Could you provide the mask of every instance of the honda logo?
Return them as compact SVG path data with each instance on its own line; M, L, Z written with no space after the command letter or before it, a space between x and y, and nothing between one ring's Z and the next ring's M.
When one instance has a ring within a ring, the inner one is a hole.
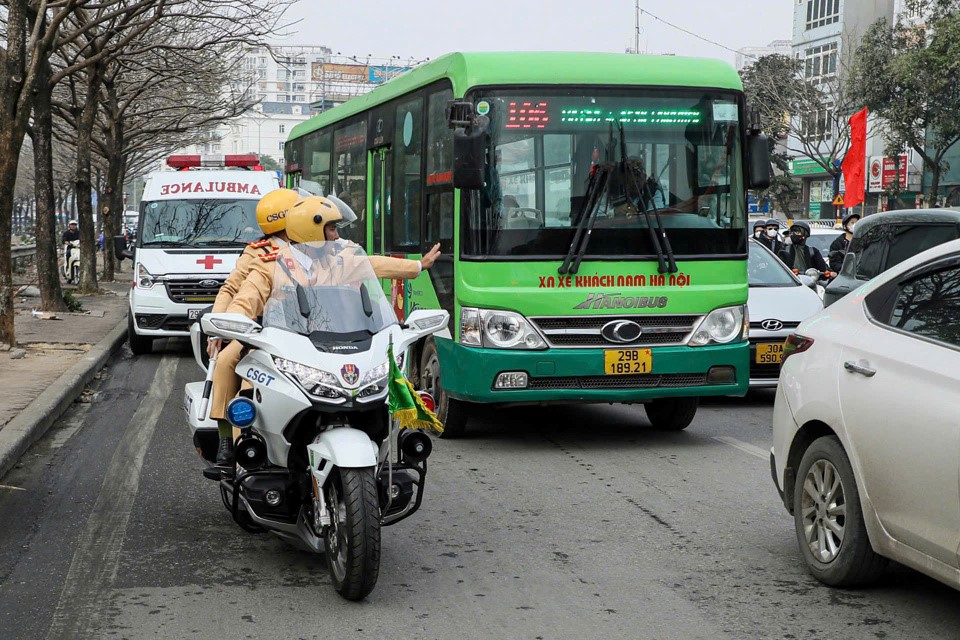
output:
M781 330L784 326L783 322L775 319L769 319L761 322L760 324L763 329L769 331L777 331Z
M601 330L601 335L609 342L625 344L634 342L639 339L642 333L641 327L635 322L627 320L617 320L607 323Z
M219 281L211 279L207 279L205 280L199 281L198 285L205 288L211 288L219 286Z

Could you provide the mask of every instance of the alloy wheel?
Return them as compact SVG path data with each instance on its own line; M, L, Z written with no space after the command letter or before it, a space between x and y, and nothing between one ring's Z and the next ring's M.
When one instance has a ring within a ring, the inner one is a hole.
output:
M846 503L843 486L839 473L832 463L820 458L811 466L804 479L802 498L800 505L805 539L811 553L815 559L824 564L832 562L839 554L843 543L846 521Z

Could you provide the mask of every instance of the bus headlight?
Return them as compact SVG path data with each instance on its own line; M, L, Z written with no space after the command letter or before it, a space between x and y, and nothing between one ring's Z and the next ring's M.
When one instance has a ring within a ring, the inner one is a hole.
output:
M689 342L690 346L700 346L712 344L725 344L741 338L743 334L746 315L744 306L727 307L716 309L706 316L694 332Z
M461 309L461 331L460 340L461 344L504 349L544 349L546 345L541 336L521 314L512 311L480 309L465 307Z

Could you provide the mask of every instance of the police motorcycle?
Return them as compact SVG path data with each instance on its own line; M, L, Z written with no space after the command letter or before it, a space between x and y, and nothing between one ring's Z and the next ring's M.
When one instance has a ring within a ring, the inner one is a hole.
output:
M435 310L416 310L400 325L367 256L359 246L340 241L287 245L277 258L272 292L264 308L262 325L240 314L206 314L190 333L198 364L204 350L201 334L240 342L246 349L235 371L250 385L227 405L227 418L241 433L235 444L236 470L208 466L203 475L218 481L223 503L241 527L252 532L267 531L317 553L324 553L335 590L348 600L360 600L371 592L378 578L382 527L398 523L421 507L431 439L423 432L399 428L388 416L389 352L401 369L409 346L447 326L448 312ZM204 381L186 384L185 407L198 452L211 464L216 458L216 424L201 411Z
M64 243L64 261L61 267L61 273L67 284L78 284L80 280L80 240L73 240Z

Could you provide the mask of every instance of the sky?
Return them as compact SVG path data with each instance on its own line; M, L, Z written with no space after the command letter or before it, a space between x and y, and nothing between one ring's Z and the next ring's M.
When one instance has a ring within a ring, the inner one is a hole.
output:
M595 51L621 52L634 44L635 0L480 0L470 3L442 0L300 0L287 14L288 20L298 22L288 28L290 36L277 40L277 44L324 45L336 52L363 58L369 55L381 58L396 56L421 60L454 51L536 50ZM640 0L640 8L681 27L733 49L749 46L762 46L775 39L791 39L793 0ZM653 54L667 53L718 58L733 63L735 54L670 27L647 14L641 14L641 50Z

